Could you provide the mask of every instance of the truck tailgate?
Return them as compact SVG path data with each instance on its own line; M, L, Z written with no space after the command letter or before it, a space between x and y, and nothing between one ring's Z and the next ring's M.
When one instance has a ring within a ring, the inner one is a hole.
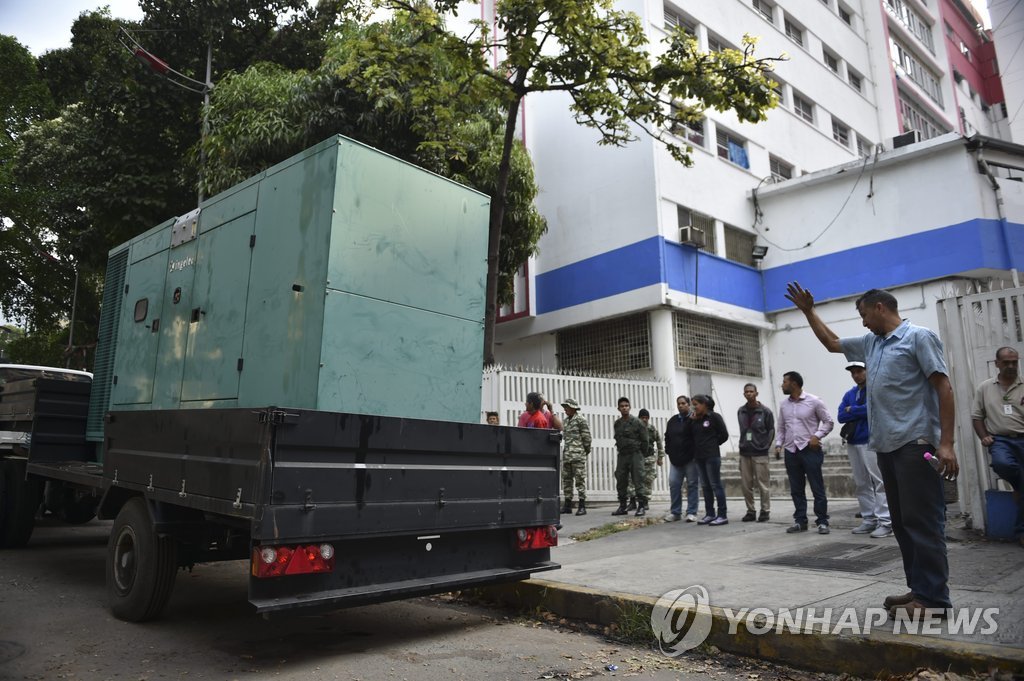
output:
M312 539L327 536L423 534L438 531L487 529L555 524L558 520L558 433L549 431L288 409L274 430L271 494L262 519L254 523L253 538L268 541L281 537Z

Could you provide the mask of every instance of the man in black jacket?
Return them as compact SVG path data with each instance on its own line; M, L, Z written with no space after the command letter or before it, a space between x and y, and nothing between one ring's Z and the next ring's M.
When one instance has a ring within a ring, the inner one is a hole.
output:
M668 421L665 434L665 448L671 464L669 474L670 510L664 519L668 521L679 521L682 516L682 485L685 478L687 490L686 522L695 522L699 502L698 483L698 476L694 459L692 439L684 430L684 426L690 415L690 405L688 396L682 395L676 399L677 408L679 413Z

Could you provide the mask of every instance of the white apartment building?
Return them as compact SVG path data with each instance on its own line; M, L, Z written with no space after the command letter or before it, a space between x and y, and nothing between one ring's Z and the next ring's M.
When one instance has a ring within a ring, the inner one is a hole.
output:
M776 69L781 102L762 124L742 124L730 113L709 112L704 122L676 133L693 146L693 168L680 167L659 144L645 137L623 148L598 146L596 133L575 124L560 93L529 97L523 109L523 137L534 161L541 192L537 205L550 224L537 256L524 267L517 303L498 324L496 353L501 363L551 370L650 376L671 380L677 394L711 393L728 419L742 402L742 385L755 382L765 403L776 408L782 371L803 372L809 390L834 405L850 383L841 358L828 358L782 297L786 280L801 280L827 301L825 316L850 321L854 298L869 287L888 287L931 306L944 281L974 276L1005 276L1024 265L1024 212L1015 204L1008 219L1000 220L987 177L979 175L960 133L992 135L1000 131L983 110L971 120L961 113L947 50L950 39L938 0L625 0L617 5L643 17L653 44L662 40L667 26L683 25L705 49L739 45L744 32L759 36L758 56L789 56ZM982 262L950 260L929 268L902 266L936 249L958 252L948 239L932 240L933 233L990 243L993 220L1020 250L1011 251L1004 238ZM893 138L913 129L929 143L893 152ZM1024 165L1024 148L1001 147L1005 166ZM862 258L881 254L886 266L866 267ZM934 320L934 311L913 318L924 325ZM857 325L843 323L841 331L858 332Z

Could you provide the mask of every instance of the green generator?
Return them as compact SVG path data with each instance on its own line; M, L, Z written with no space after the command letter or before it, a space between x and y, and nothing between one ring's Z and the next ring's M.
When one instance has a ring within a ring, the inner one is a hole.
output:
M101 440L105 411L254 407L277 407L475 423L479 418L489 201L487 196L344 137L335 136L206 201L196 211L153 228L110 252L89 422L89 439Z

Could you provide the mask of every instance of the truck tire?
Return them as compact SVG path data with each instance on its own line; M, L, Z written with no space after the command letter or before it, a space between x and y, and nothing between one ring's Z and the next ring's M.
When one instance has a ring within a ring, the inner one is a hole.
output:
M109 605L116 618L132 622L141 622L157 618L165 607L172 591L177 571L177 542L173 538L160 536L156 533L144 498L136 497L127 501L116 517L109 540L106 563L106 580Z
M39 481L35 479L25 479L25 463L18 461L3 459L0 463L0 548L18 548L26 545L34 528L35 518L41 501Z

